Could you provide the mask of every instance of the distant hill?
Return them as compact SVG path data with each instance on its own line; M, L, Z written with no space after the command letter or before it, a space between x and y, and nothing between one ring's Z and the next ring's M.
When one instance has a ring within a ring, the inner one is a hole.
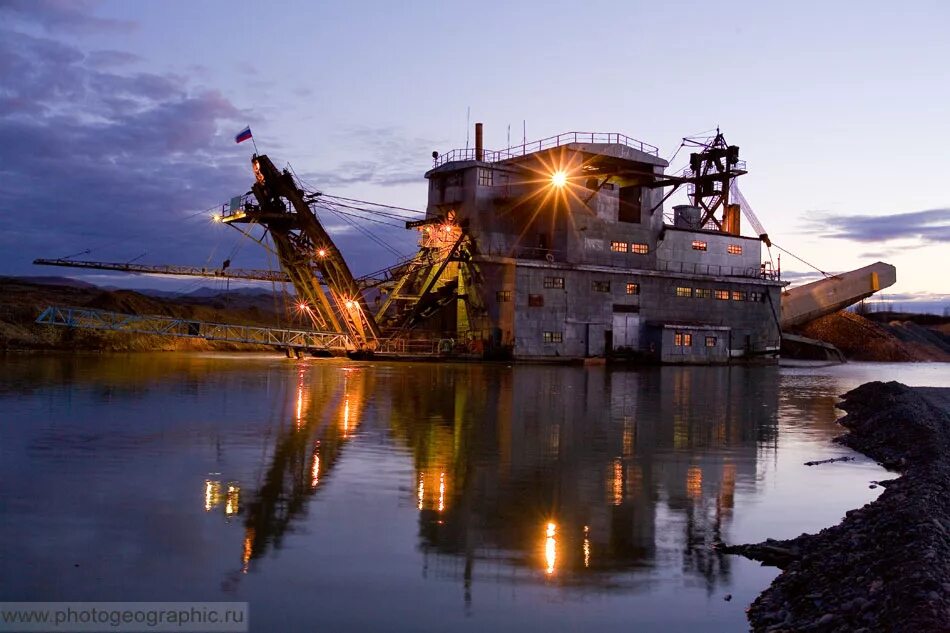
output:
M67 277L51 276L24 276L12 278L29 283L41 285L50 285L70 287L81 288L98 288L95 284Z
M934 314L923 314L894 311L878 311L861 313L866 319L880 323L889 323L893 321L910 322L921 326L930 327L936 326L938 327L950 324L950 317Z
M132 290L109 290L90 284L66 278L44 277L38 281L32 278L0 277L0 349L87 349L107 351L218 350L239 350L264 349L254 346L206 341L202 339L175 338L36 325L35 321L43 309L51 305L82 307L133 314L170 316L211 322L267 326L288 325L294 323L294 318L284 313L283 302L268 292L252 289L223 293L218 291L174 297L154 296Z
M124 288L110 285L108 286L97 286L104 290L113 291L123 291L130 290L147 296L168 298L195 297L201 298L225 296L265 297L269 298L274 295L270 287L239 287L224 291L220 288L202 287L185 292L146 288ZM292 288L288 287L288 294L293 295Z

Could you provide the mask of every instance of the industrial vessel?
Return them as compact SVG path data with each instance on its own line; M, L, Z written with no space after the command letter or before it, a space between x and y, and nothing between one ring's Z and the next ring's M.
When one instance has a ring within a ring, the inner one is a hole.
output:
M882 263L821 282L821 293L810 287L784 292L780 265L762 253L772 243L739 189L736 180L747 172L736 145L729 145L721 132L702 140L683 139L690 151L688 168L672 175L655 146L618 133L571 132L500 150L483 148L483 124L477 123L474 147L433 154L433 167L427 172L428 200L424 217L406 222L406 228L419 232L419 249L413 256L371 276L355 277L317 211L331 195L307 187L288 169L278 169L266 154L252 156L254 182L250 191L224 204L215 219L253 237L262 228L280 262L281 271L216 270L43 259L36 263L117 270L292 282L296 309L309 319L307 329L244 328L227 325L49 308L39 320L44 323L264 343L296 353L340 353L364 356L442 356L536 360L618 359L649 362L710 364L777 358L784 324L836 310L895 282L894 268ZM665 207L672 194L685 188L688 204ZM742 217L752 226L753 235L742 235Z

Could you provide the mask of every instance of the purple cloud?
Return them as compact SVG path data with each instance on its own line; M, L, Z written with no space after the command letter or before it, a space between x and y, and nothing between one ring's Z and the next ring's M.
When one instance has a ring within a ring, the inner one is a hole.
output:
M823 236L865 243L902 239L913 239L923 243L938 243L950 241L950 208L940 208L929 210L891 214L882 216L821 214L813 218L809 223L811 229L823 232Z
M227 257L235 267L274 267L265 250L224 226L210 224L207 215L191 216L248 190L253 179L249 163L250 144L235 145L232 135L261 112L245 113L220 92L202 87L193 78L162 72L144 72L148 65L134 55L114 50L88 52L68 41L41 34L59 29L85 32L130 28L129 24L93 17L88 3L28 2L15 1L0 6L0 57L0 138L4 139L0 164L0 206L5 216L17 218L0 236L0 274L38 274L31 262L36 257L58 257L93 249L86 259L124 261L148 253L140 262L218 265ZM393 154L382 160L358 166L354 174L316 179L323 185L356 182L391 184L420 181L429 150L391 130L359 130L354 137ZM337 218L328 218L349 260L360 263L356 272L368 272L392 263L393 256ZM402 230L392 241L411 247L412 237ZM369 226L369 230L383 232L387 227Z
M134 54L122 51L110 50L91 51L86 57L86 64L92 68L103 69L115 68L139 62L141 58Z
M6 79L0 89L0 135L4 140L0 170L5 184L0 199L4 212L18 219L14 227L0 235L3 268L13 273L36 273L30 264L33 258L61 256L103 243L116 245L101 257L149 250L152 262L205 263L217 234L204 217L197 223L183 224L183 217L247 190L251 180L246 149L234 145L233 134L247 117L219 92L193 88L184 78L166 74L121 71L133 58L114 52L85 55L78 47L4 28L0 32L0 71ZM246 249L255 266L261 264L262 252Z
M14 19L37 25L49 32L62 31L81 33L110 32L127 32L135 29L137 25L133 22L98 17L92 14L95 3L85 0L5 0L0 6L0 15L5 14Z

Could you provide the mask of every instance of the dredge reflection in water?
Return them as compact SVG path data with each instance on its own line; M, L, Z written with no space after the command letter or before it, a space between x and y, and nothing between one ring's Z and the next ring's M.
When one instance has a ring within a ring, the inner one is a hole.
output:
M344 446L356 434L368 393L372 393L374 372L365 367L334 367L335 371L316 372L313 365L301 363L297 370L293 420L279 430L262 482L249 499L243 511L245 534L243 546L241 571L246 574L252 561L263 556L270 546L279 548L283 538L296 519L304 515L308 499L315 494L340 457Z
M758 464L777 449L778 368L713 367L663 368L635 371L534 366L450 365L385 365L305 361L298 365L288 420L279 428L258 486L227 484L227 516L240 515L245 533L240 571L251 572L271 547L279 549L285 536L329 482L349 443L360 436L362 423L412 455L414 477L399 487L413 498L424 571L463 582L468 601L472 582L481 574L495 582L538 582L626 589L651 581L654 567L678 565L683 575L698 580L710 591L730 576L730 560L713 549L730 525L737 487L754 488ZM363 416L372 400L372 414Z

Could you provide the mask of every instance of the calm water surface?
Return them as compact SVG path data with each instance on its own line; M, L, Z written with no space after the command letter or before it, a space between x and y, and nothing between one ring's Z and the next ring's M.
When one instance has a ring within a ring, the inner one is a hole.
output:
M864 364L819 368L657 368L638 370L568 367L298 361L247 355L120 355L80 357L5 356L0 366L0 600L249 601L252 631L441 630L525 630L730 631L746 629L744 609L777 571L713 552L712 544L788 537L836 523L846 510L875 498L868 482L889 475L866 459L807 468L802 462L854 454L830 441L837 434L835 396L870 379L898 379L910 385L950 386L947 366Z

